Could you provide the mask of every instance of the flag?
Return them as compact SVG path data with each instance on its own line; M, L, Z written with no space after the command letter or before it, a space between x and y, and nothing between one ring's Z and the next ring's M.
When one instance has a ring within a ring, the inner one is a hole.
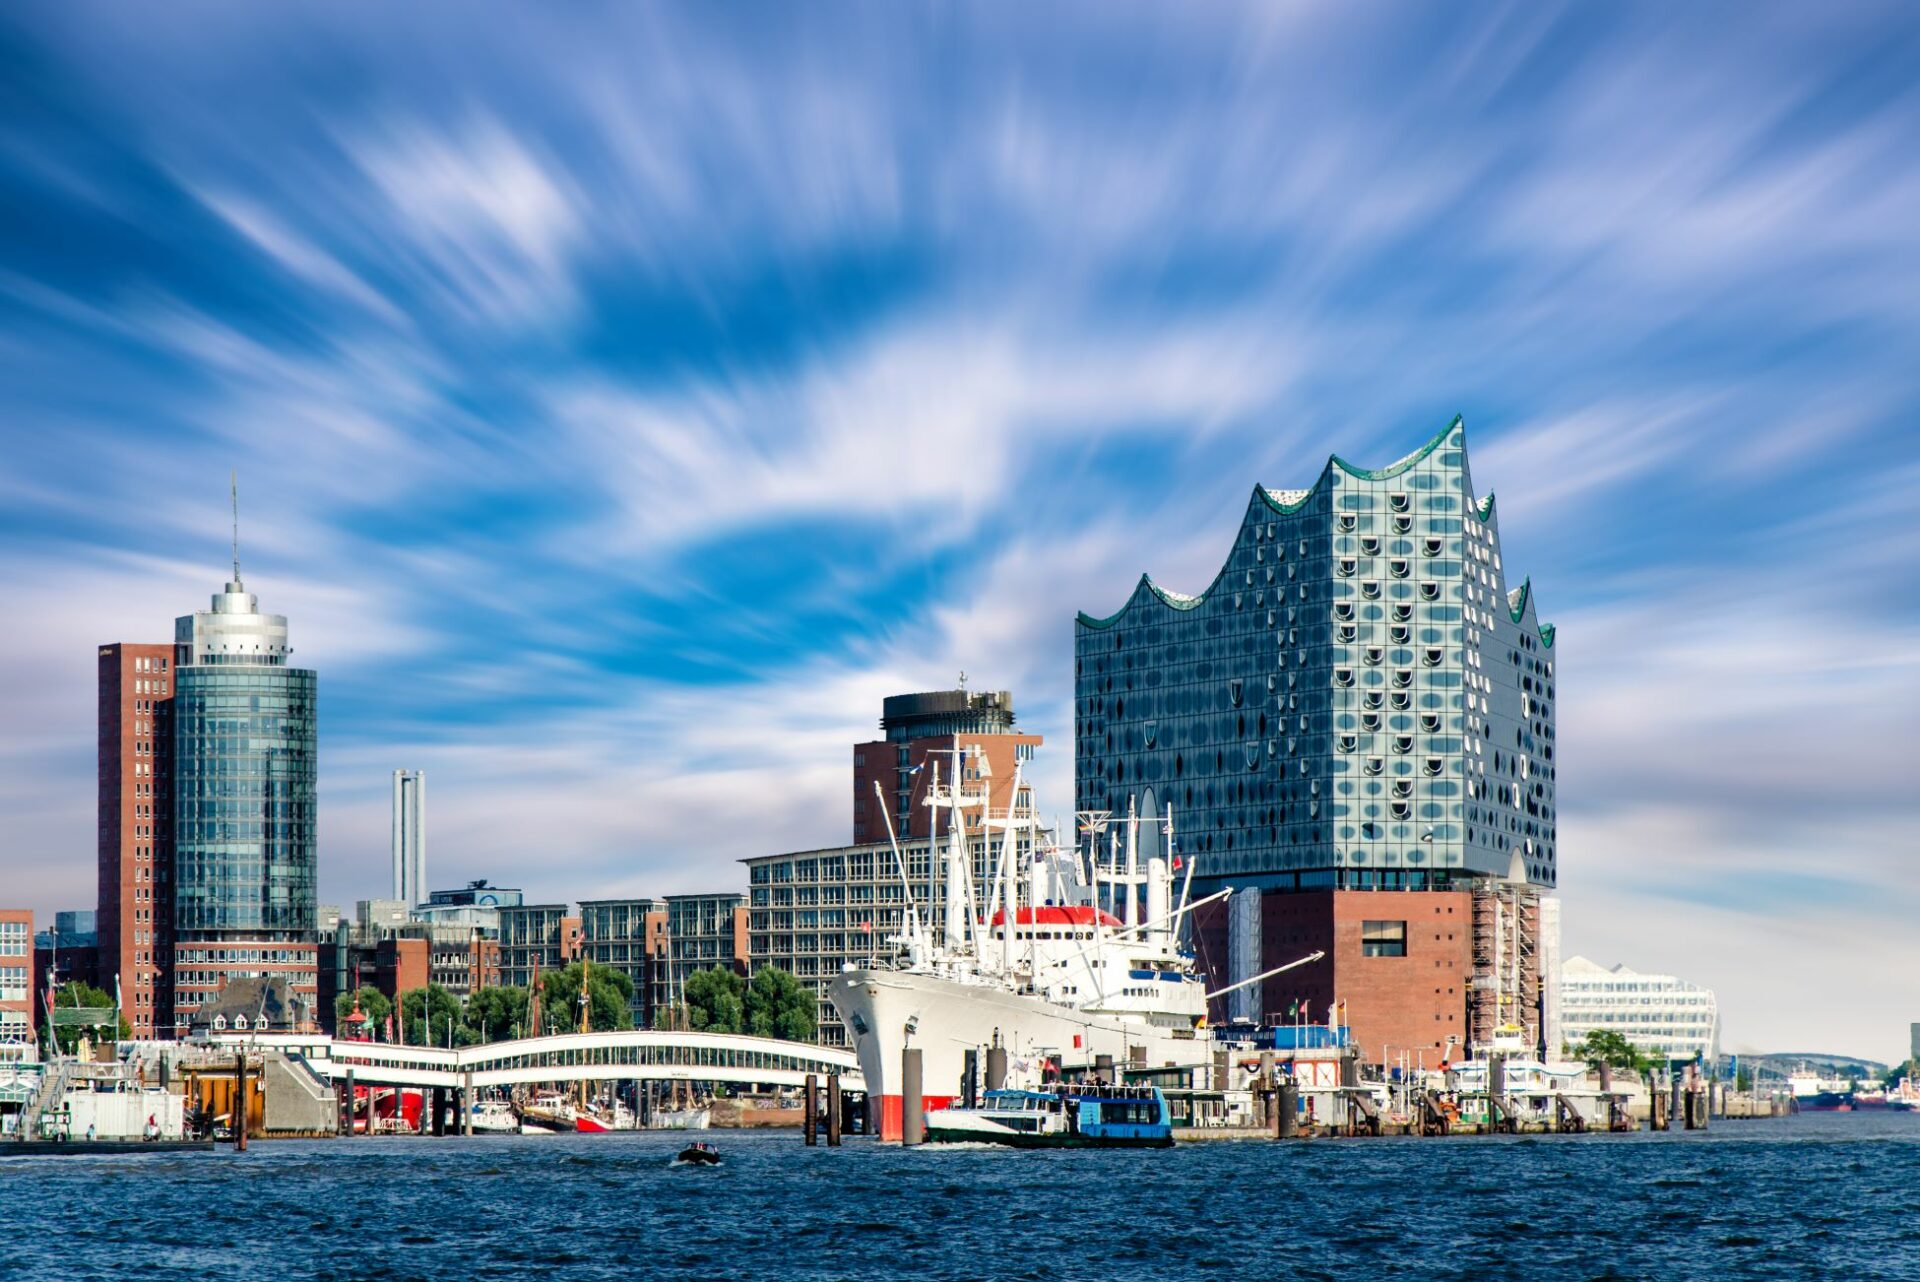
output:
M866 933L871 934L873 929L873 923L871 919L867 919L862 924L862 928Z
M1178 854L1174 854L1171 865L1172 871L1179 872L1182 866L1182 857Z
M1076 1033L1073 1038L1073 1045L1075 1049L1081 1049L1083 1045L1082 1034Z

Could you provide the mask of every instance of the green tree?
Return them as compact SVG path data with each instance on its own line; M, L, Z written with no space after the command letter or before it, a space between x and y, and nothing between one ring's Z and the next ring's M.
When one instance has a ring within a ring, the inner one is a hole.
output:
M711 968L694 971L682 985L682 1012L686 1027L694 1030L721 1033L739 1033L745 1028L745 980L729 968Z
M479 989L470 994L465 1008L464 1019L476 1042L491 1042L529 1035L527 1024L530 992L527 988L516 986L496 986Z
M1652 1065L1639 1048L1621 1034L1613 1031L1596 1029L1588 1032L1583 1042L1574 1049L1575 1053L1589 1065L1596 1068L1602 1064L1636 1074L1642 1074Z
M425 987L405 991L400 996L400 1008L405 1024L405 1039L409 1044L439 1046L471 1044L474 1039L472 1032L465 1026L459 1001L442 986L431 983Z
M817 997L791 973L770 965L759 970L748 985L744 1000L744 1031L758 1036L805 1042L814 1040L817 1023Z
M627 976L606 966L591 966L588 972L589 1026L592 1031L612 1031L632 1028L632 982ZM558 1033L578 1031L583 962L576 962L558 971L542 974L541 1019L545 1032Z
M335 1027L343 1034L351 1031L346 1024L357 1002L359 1009L369 1020L368 1030L374 1036L380 1036L386 1020L392 1009L392 1004L384 994L371 986L363 986L355 990L338 994L335 1007L336 1021Z
M54 1036L61 1053L71 1055L76 1051L80 1038L84 1035L97 1044L111 1035L126 1040L132 1036L132 1029L123 1014L116 1021L111 1018L98 1025L67 1024L59 1022L57 1014L55 1018ZM79 981L68 981L56 990L53 1003L56 1009L82 1009L112 1012L115 1007L114 997L104 991Z

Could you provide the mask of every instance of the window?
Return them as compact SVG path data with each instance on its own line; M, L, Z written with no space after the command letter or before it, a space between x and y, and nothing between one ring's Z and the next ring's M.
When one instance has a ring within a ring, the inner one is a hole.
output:
M1409 511L1409 496L1404 493L1394 493L1389 495L1389 503L1392 511L1403 513Z
M1380 541L1378 537L1362 537L1359 544L1361 552L1365 555L1370 556L1377 555L1380 550Z
M1433 601L1438 600L1440 595L1440 584L1436 582L1424 582L1420 584L1420 593L1424 600Z
M1407 936L1405 920L1397 921L1363 921L1361 936L1362 955L1370 957L1405 957Z
M1405 560L1395 559L1389 561L1389 569L1392 576L1396 578L1406 578L1410 570L1409 562Z
M1334 669L1334 684L1341 688L1351 687L1353 683L1353 669L1344 667Z
M1355 573L1356 563L1353 558L1341 558L1338 563L1337 573L1342 577L1350 577Z
M1442 540L1430 538L1423 541L1423 554L1430 558L1439 556L1443 547Z

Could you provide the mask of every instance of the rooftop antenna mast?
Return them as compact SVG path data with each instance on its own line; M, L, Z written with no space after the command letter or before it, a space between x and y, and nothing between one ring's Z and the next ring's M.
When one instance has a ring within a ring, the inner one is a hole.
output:
M238 547L237 468L230 473L230 493L232 512L232 535L233 581L237 587L242 585Z

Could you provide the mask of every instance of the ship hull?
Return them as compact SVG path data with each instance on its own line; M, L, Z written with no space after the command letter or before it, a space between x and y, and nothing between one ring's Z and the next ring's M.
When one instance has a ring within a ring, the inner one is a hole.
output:
M999 1041L1014 1062L1056 1057L1067 1074L1093 1067L1098 1056L1111 1056L1115 1065L1190 1066L1207 1061L1212 1042L1189 1028L1172 1029L1110 1015L1093 1014L986 984L969 984L912 972L855 970L835 978L828 994L853 1037L866 1086L875 1129L883 1140L899 1140L903 1134L902 1052L910 1046L922 1051L922 1100L926 1112L951 1106L962 1095L967 1050L978 1050L983 1071L986 1049Z

